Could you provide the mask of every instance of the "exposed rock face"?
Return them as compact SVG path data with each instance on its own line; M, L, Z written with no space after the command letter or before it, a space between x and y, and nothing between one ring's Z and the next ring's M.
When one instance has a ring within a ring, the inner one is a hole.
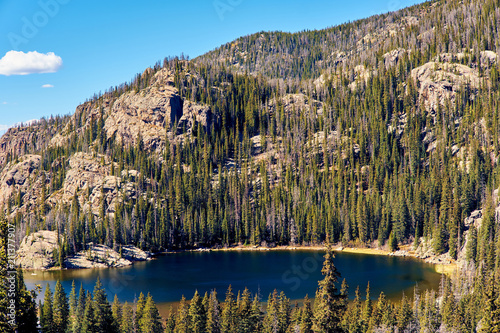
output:
M499 60L499 55L496 53L492 51L487 50L485 51L480 52L480 57L481 65L485 67L489 67L489 66L498 62Z
M136 193L135 189L131 182L138 176L137 170L123 171L121 177L117 177L111 174L111 163L106 156L93 156L90 154L80 152L73 155L69 162L70 169L67 171L65 180L62 189L54 193L47 201L52 207L60 203L71 203L76 193L79 200L79 204L83 211L92 211L94 215L98 215L100 205L102 200L105 199L108 207L108 212L114 212L116 200L121 200L121 193L130 197L135 197ZM101 163L101 157L104 161L104 164ZM88 192L91 195L87 196Z
M418 247L415 251L416 257L424 260L429 263L436 264L452 264L453 260L448 252L438 255L434 251L433 243L431 239L426 239L423 237L421 237ZM407 252L405 251L397 251L400 252Z
M4 182L9 186L16 184L17 185L24 185L27 179L31 174L34 170L38 168L40 163L41 157L38 155L26 155L21 158L21 162L16 164L6 172L6 174L4 178Z
M169 86L163 86L161 87L151 87L147 93L141 92L137 93L131 92L123 95L114 103L104 126L108 137L116 135L117 139L126 145L134 143L140 133L143 139L145 149L154 150L162 146L164 142L166 131L170 129L173 124L182 117L183 111L183 102L176 89Z
M131 245L124 246L122 249L122 255L107 246L99 245L89 244L87 250L65 259L64 264L64 268L94 268L121 267L130 265L135 261L142 261L151 259L149 254ZM53 257L55 252L60 250L57 239L57 233L53 231L43 230L24 237L17 252L17 262L19 266L25 269L31 269L42 270L52 268L56 262Z
M150 254L137 248L137 247L131 245L127 245L122 247L122 257L130 261L142 261L149 260L150 258Z
M174 75L164 68L152 75L150 69L143 74L143 79L148 78L148 85L139 91L129 91L115 99L110 96L103 97L98 103L87 102L77 107L75 114L60 132L55 135L50 128L56 131L56 127L44 126L50 129L44 130L43 122L33 127L13 128L0 139L0 170L9 153L13 155L22 155L26 144L40 139L36 129L48 135L42 142L50 147L65 145L71 135L81 136L102 117L104 129L108 138L114 136L117 143L122 143L126 146L137 144L138 137L142 137L144 150L160 153L165 145L165 140L186 140L191 138L193 133L201 124L207 131L219 123L219 115L212 112L210 107L183 100L174 86ZM136 191L132 183L139 174L134 170L124 171L120 178L111 174L111 163L106 156L79 152L70 157L64 181L61 189L51 194L45 203L50 207L70 203L77 194L80 206L85 212L92 211L96 216L103 199L106 200L107 212L112 214L117 200L121 200L123 195L135 199ZM38 202L42 185L49 185L54 175L39 169L42 158L38 155L24 155L20 162L8 164L0 174L0 206L4 205L9 198L20 191L22 195L22 212L32 209ZM42 173L44 174L45 184L42 184ZM66 163L63 161L56 161L53 163Z
M26 201L30 196L26 197L26 193L32 193L36 186L34 188L33 183L35 180L35 173L37 172L40 165L41 157L40 155L25 155L20 158L18 163L11 162L0 174L0 205L8 200L16 191L25 194L24 201Z
M478 70L469 67L465 65L453 63L430 62L412 70L411 74L413 79L420 84L419 97L420 103L423 103L425 107L429 112L434 113L438 107L438 104L444 105L446 99L453 103L458 92L468 86L474 98L474 93L480 85L482 80L479 76Z
M118 267L122 267L127 266L132 264L132 262L126 259L120 257L120 254L108 247L104 245L96 245L90 244L89 249L85 251L81 251L75 255L66 259L64 263L66 268L97 268Z
M29 127L23 127L21 128L10 128L0 139L0 169L6 162L8 153L12 156L19 156L25 153L25 145L33 141L37 137L37 133L33 128Z
M55 250L59 250L59 246L57 240L57 233L52 231L42 230L25 237L21 242L17 254L17 264L21 267L27 269L47 269L53 267L55 263L53 256Z
M135 144L140 133L144 143L144 148L151 151L160 151L164 146L168 132L170 138L175 139L176 135L184 134L183 129L188 133L192 132L200 122L206 129L210 129L213 124L218 122L218 115L213 114L209 106L199 105L182 99L174 85L173 74L165 70L161 70L153 76L150 86L138 92L130 92L121 96L111 105L106 113L105 128L108 137L115 135L118 142L123 142L124 145ZM177 127L173 127L177 123Z
M392 67L396 65L397 63L408 51L404 49L400 48L393 50L383 55L385 63L386 68Z
M366 84L370 78L374 75L376 75L376 71L372 71L367 69L366 66L362 65L356 65L354 69L354 73L353 82L350 83L349 86L352 90L356 90L359 84L359 83L363 82Z
M59 129L57 123L52 120L43 119L38 121L33 120L21 125L18 127L9 128L5 134L0 137L0 171L5 165L9 154L11 157L18 157L29 152L42 150Z
M95 245L90 243L87 250L81 251L75 255L67 258L64 263L66 268L97 268L120 267L129 266L135 261L142 261L150 259L150 255L147 253L133 246L129 245L122 248L122 256L116 251L104 245Z
M214 123L218 123L218 118L214 116L210 108L210 107L195 104L189 101L185 101L183 109L182 116L179 120L176 132L177 135L184 133L190 134L197 129L199 123L203 126L205 130L210 130L210 129Z
M469 216L465 218L464 223L465 230L463 236L465 240L462 244L462 246L459 250L458 255L458 260L462 262L466 262L467 247L470 240L470 230L473 226L477 229L478 234L482 226L483 218L483 209L472 211ZM500 215L500 202L495 208L495 215L498 222ZM498 202L499 189L496 189L493 194L494 201Z
M281 100L276 103L275 99L270 101L268 106L270 111L276 112L276 106L282 104L285 114L289 114L293 112L305 112L307 113L312 112L323 113L323 103L317 100L309 98L309 97L303 94L287 94Z
M109 176L100 179L99 182L94 189L93 189L88 201L83 206L83 211L92 211L94 215L99 215L99 210L102 200L105 200L107 208L106 213L115 213L116 202L122 202L124 196L136 199L137 192L135 186L129 180L125 181L124 179L133 180L139 173L135 170L131 170L129 174L135 173L136 176L123 177ZM124 171L121 175L126 175L128 171Z
M23 152L23 148L26 142L31 141L34 133L29 131L17 128L10 128L0 139L0 167L6 163L7 157L8 154L15 155L21 155Z

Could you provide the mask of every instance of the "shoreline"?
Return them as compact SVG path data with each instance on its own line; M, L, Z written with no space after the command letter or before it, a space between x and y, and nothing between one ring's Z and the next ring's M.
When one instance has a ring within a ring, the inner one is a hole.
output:
M334 252L340 252L360 254L388 256L407 257L423 261L424 262L433 265L436 273L450 276L455 272L459 265L456 261L446 262L436 262L437 255L425 258L421 257L412 250L410 245L401 246L400 250L393 252L378 248L345 247L339 244L332 245ZM272 247L253 246L237 245L237 246L218 248L203 248L166 252L162 253L191 252L229 251L289 251L300 250L319 251L327 249L322 245L303 246L299 245L293 246L289 245Z
M422 258L413 251L410 250L411 246L402 246L400 250L393 252L378 248L344 247L338 243L331 247L338 253L342 252L349 253L371 255L406 257L417 259L433 265L436 273L450 276L454 273L458 266L456 262L445 263L441 262L439 263L433 262L434 257ZM321 251L327 248L322 245L306 245L308 246L297 245L293 246L289 245L270 247L242 245L219 248L202 248L166 251L154 253L146 261L155 259L155 257L174 253L191 252L231 251L235 252L240 251L258 252L263 251ZM47 269L22 268L25 272L48 271L59 271L72 269L77 270L97 268L97 269L118 268L112 266L108 267L91 267L69 268L52 267ZM132 260L131 265L145 260Z

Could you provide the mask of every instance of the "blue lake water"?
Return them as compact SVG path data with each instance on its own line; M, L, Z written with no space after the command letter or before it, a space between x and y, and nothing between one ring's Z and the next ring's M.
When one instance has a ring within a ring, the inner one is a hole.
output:
M221 251L169 253L147 262L138 262L131 266L123 268L72 270L37 272L33 275L29 272L25 272L25 281L29 289L34 288L35 284L41 284L44 288L47 282L54 289L56 279L61 281L66 291L70 292L72 281L75 281L77 292L81 283L85 289L92 291L97 277L101 280L111 301L116 294L121 301L134 301L140 293L151 293L157 303L177 302L184 294L189 300L197 289L202 294L215 288L222 300L229 285L236 291L248 287L252 293L260 293L264 301L274 289L285 292L289 299L301 299L307 294L314 297L318 281L322 279L321 270L324 252L308 250L277 250L275 251ZM353 298L355 288L359 286L363 298L368 281L370 282L371 296L375 300L382 290L390 299L396 300L404 293L411 296L416 285L420 290L431 289L438 289L441 275L435 272L434 266L413 258L347 253L337 253L334 261L336 266L349 285L349 297Z

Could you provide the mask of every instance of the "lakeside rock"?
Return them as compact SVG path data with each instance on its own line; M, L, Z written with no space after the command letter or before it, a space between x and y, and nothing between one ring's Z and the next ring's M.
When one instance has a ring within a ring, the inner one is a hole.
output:
M57 240L57 233L52 231L43 230L34 233L28 236L24 237L17 252L17 262L18 266L27 269L32 269L41 270L53 267L56 263L53 257L55 250L59 250L59 246Z
M123 246L120 253L105 245L89 243L87 250L83 250L72 256L67 257L64 261L64 268L76 269L83 268L99 268L122 267L131 265L135 261L144 261L150 259L150 254L132 245ZM20 267L24 269L46 270L55 267L56 262L55 257L59 250L59 245L57 239L57 233L53 231L43 230L24 237L17 252L17 262Z
M131 265L135 261L143 261L149 259L149 254L133 246L129 245L122 248L122 255L105 245L95 244L90 243L87 250L78 252L76 255L69 257L64 261L64 266L67 268L98 268L123 267Z

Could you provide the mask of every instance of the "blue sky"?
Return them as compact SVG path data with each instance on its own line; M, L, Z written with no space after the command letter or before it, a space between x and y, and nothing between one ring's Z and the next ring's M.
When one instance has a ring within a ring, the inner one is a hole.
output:
M137 73L167 56L174 56L183 53L193 58L241 36L261 31L287 31L292 32L308 29L320 29L376 14L395 10L423 1L413 0L364 0L342 1L310 0L306 1L290 0L202 0L196 1L152 0L135 1L129 0L114 1L106 0L0 0L0 131L13 124L52 115L73 113L77 105L100 91L129 80Z

